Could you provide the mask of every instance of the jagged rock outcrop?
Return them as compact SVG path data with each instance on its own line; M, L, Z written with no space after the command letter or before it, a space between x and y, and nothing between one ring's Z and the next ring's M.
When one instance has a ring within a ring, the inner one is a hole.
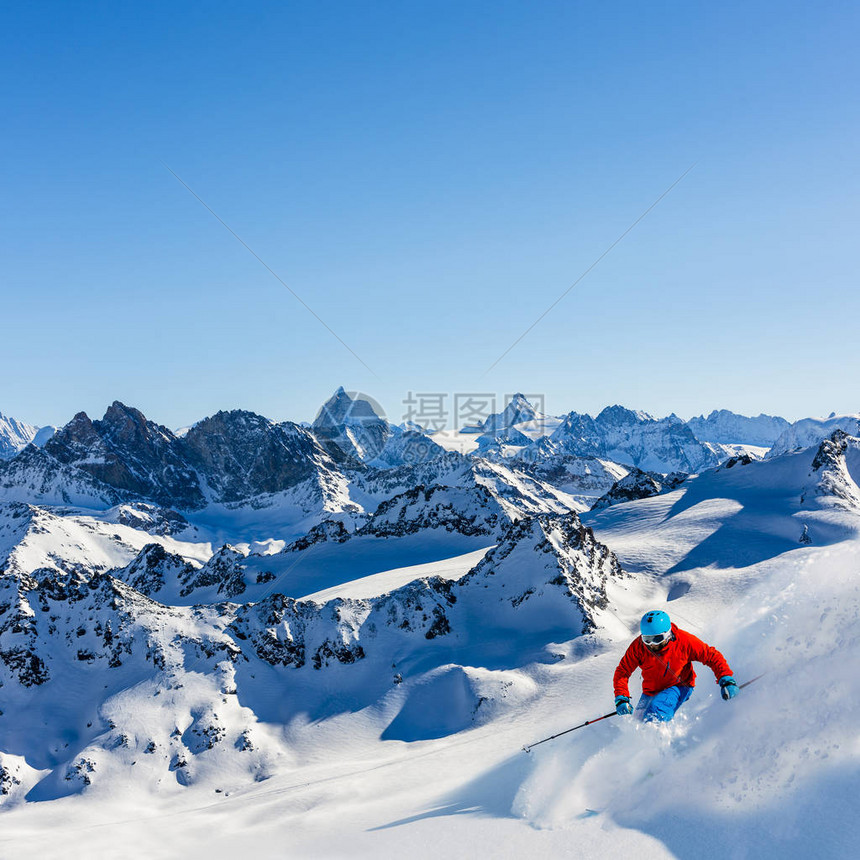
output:
M154 543L146 545L128 566L118 571L114 571L113 575L148 597L158 598L163 591L173 594L193 579L197 569L179 555L167 551L161 544Z
M308 549L312 546L325 542L342 543L349 539L353 535L340 520L325 520L309 530L307 534L297 539L285 547L283 552L301 552Z
M608 607L606 587L610 578L623 578L627 576L613 552L596 539L590 528L583 526L576 514L572 512L565 515L541 515L521 520L513 525L494 548L459 582L458 599L461 605L468 608L477 627L519 628L524 631L536 628L545 631L557 627L568 632L570 637L591 631L597 627L599 612Z
M515 393L502 411L491 415L481 424L481 433L489 436L502 435L504 431L522 423L534 421L542 416L522 393Z
M356 535L371 535L377 537L400 537L426 530L442 529L468 536L492 535L507 527L512 519L486 488L479 485L466 489L438 485L429 487L419 485L407 491L381 503L367 522L357 531Z
M214 591L218 598L229 600L239 596L248 588L245 577L245 555L230 545L224 545L200 568L191 572L183 581L180 596L185 597L200 590L209 589Z
M308 430L290 422L276 423L248 411L235 410L230 412L220 412L195 424L177 444L187 460L201 474L216 501L235 502L262 494L282 492L317 476L319 472L334 472L338 467Z
M197 474L178 450L179 440L170 430L146 419L140 411L115 401L100 421L93 421L83 412L79 413L47 442L44 450L61 463L75 467L91 475L97 480L131 496L151 500L167 506L189 509L200 508L205 501Z
M589 415L570 412L550 436L541 438L520 455L522 459L534 461L562 454L566 454L581 457L600 457L605 455L606 445L603 435L596 421Z
M801 504L808 503L814 498L819 502L860 513L860 443L860 439L850 436L841 429L837 429L819 445L811 464L810 477L814 483L805 490L801 498Z
M593 511L604 509L615 504L646 498L674 490L684 482L688 476L683 473L672 473L668 475L652 472L646 472L634 468L592 506Z

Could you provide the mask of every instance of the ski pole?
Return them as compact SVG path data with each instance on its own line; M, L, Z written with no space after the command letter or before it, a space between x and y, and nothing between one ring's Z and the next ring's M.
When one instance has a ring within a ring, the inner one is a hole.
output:
M758 680L767 673L763 673L751 679L740 685L739 684L739 689L743 689Z
M525 745L522 749L528 753L534 747L541 744L576 730L600 721L617 715L616 711L612 712L597 718L587 721L582 724L569 729L529 745Z

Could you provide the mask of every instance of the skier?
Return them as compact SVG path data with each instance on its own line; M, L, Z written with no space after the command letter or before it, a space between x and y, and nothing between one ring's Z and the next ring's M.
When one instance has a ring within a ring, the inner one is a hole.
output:
M640 625L641 635L631 643L614 673L614 689L617 715L629 715L633 713L628 685L629 676L639 667L642 672L642 695L636 706L635 717L647 722L671 720L679 708L692 694L696 676L691 661L703 663L713 671L720 686L722 698L727 700L737 695L738 687L728 663L720 652L691 634L677 627L664 611L650 611L643 616Z

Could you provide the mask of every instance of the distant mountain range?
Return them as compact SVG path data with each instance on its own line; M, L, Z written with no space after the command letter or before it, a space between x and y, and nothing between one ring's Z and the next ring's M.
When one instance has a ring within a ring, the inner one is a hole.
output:
M52 436L56 429L53 425L39 428L13 418L9 418L0 413L0 460L13 457L31 443L37 446L42 446Z
M338 389L310 425L273 421L246 411L221 412L177 433L150 420L134 408L115 402L98 421L81 412L62 428L38 428L0 415L0 490L18 499L17 488L27 479L42 501L106 504L137 499L185 510L199 510L213 503L228 504L305 487L304 497L316 496L322 508L344 482L343 474L395 470L433 463L432 472L447 469L446 462L458 460L443 434L426 433L418 425L391 425L370 401ZM803 420L791 425L782 418L762 415L751 419L722 409L686 422L674 415L661 419L619 406L608 407L595 417L575 412L557 417L540 414L523 394L515 394L502 412L491 415L470 434L473 451L466 457L563 486L581 510L606 492L631 469L649 473L693 473L711 468L742 452L758 458L768 449L775 454L817 443L837 428L856 433L860 420L857 415Z

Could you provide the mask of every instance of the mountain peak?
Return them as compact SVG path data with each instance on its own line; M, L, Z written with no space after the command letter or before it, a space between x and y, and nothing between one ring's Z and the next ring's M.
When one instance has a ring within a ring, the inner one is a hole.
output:
M109 426L123 428L131 425L139 427L143 427L147 425L148 421L143 413L134 407L129 407L116 399L106 411L102 419L102 423Z
M348 392L341 386L335 392L322 406L312 425L316 429L332 429L346 426L385 423L381 407L365 395L359 392Z
M644 411L638 410L633 410L617 404L611 406L605 407L598 415L595 420L599 424L634 424L654 421L653 417Z
M0 459L6 459L12 457L34 440L37 434L38 428L0 413Z
M522 423L535 420L539 414L527 398L521 393L516 393L510 399L502 412L490 415L481 426L483 434L493 434Z
M342 386L322 406L311 426L313 432L325 446L334 445L342 454L360 461L367 462L379 456L392 432L380 405L363 393L345 391Z

